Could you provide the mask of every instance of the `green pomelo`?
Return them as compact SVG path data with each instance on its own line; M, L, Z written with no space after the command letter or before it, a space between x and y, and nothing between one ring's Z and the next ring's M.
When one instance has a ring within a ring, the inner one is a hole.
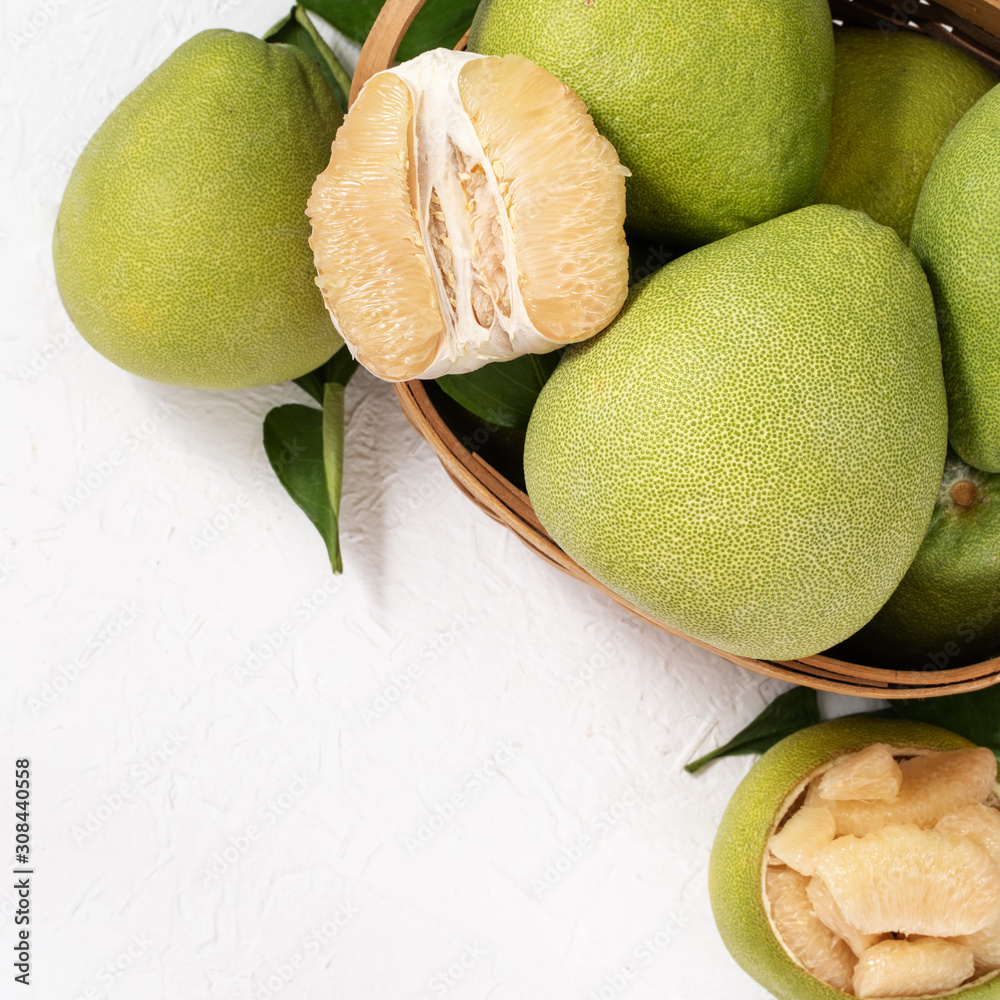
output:
M974 745L948 730L917 722L859 718L842 718L812 726L786 738L767 751L742 780L723 814L710 859L708 879L713 912L723 941L735 960L755 980L780 1000L844 1000L848 995L820 981L793 960L778 941L764 907L762 884L769 838L777 822L812 775L829 765L837 756L856 752L879 741L896 749L957 750ZM967 1000L1000 1000L1000 982L994 974L988 981L948 994Z
M830 149L815 201L866 211L875 221L893 228L907 242L920 188L938 150L959 119L998 81L995 75L961 49L922 35L901 31L886 33L873 29L853 28L835 31L835 79Z
M183 44L112 112L83 151L68 182L56 225L53 252L58 287L69 316L87 341L114 363L145 378L194 387L235 388L278 382L297 377L322 364L342 343L317 289L305 207L315 176L324 168L342 113L319 68L299 49L227 30L209 30Z
M891 598L868 625L841 646L840 658L896 669L938 669L961 666L1000 654L1000 475L984 473L970 467L950 453L931 522L917 556Z
M1000 472L1000 248L1000 86L996 86L965 115L946 140L929 171L918 200L910 244L926 270L939 312L943 360L948 397L951 444L966 463L987 472Z
M568 554L611 589L674 628L724 650L752 657L783 660L816 653L851 635L873 616L894 590L918 550L932 511L946 455L946 409L932 296L918 263L893 232L859 213L832 206L810 206L686 254L636 286L620 315L604 334L569 350L539 396L526 433L525 474L529 494L540 521Z
M539 63L572 88L586 104L599 130L613 143L632 176L627 181L627 228L648 238L676 246L701 245L811 202L816 191L828 147L833 86L833 34L829 8L825 0L701 0L649 0L641 5L622 0L482 0L470 31L469 50L492 55L521 54Z

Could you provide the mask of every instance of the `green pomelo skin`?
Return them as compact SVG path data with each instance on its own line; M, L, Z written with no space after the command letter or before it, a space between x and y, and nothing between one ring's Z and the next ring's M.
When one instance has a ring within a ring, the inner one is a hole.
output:
M1000 86L995 87L965 115L942 146L925 180L916 208L910 244L927 273L939 312L944 370L948 394L950 437L953 448L966 463L984 471L1000 473L1000 240Z
M816 771L840 755L851 754L879 741L898 749L956 750L973 746L962 737L938 727L910 721L855 718L843 718L815 725L786 738L765 753L741 782L723 814L710 858L708 881L713 912L723 941L737 963L755 980L780 1000L844 1000L848 995L818 980L789 957L770 927L764 907L762 882L767 842L790 794ZM950 994L965 1000L1000 1000L1000 981L995 974L987 981Z
M833 86L833 35L829 7L823 0L650 0L638 5L625 0L482 0L472 25L468 49L490 55L521 54L539 63L572 88L586 104L599 130L613 143L632 176L627 181L627 229L672 246L698 246L809 203L814 197L828 147Z
M904 31L884 32L874 29L852 28L835 31L835 78L831 143L816 201L864 211L878 223L892 227L907 242L920 189L937 151L962 116L997 82L996 76L964 51L928 37Z
M527 431L524 475L536 514L558 544L597 579L668 625L728 652L782 661L819 652L855 632L877 612L901 580L924 536L941 478L946 448L946 408L932 298L919 264L894 233L859 213L832 206L810 206L684 255L636 286L622 312L605 333L568 351L537 400Z
M204 388L238 388L283 381L303 374L323 363L342 343L317 289L305 205L315 177L325 166L342 113L320 70L301 50L228 30L209 30L183 44L112 112L83 151L68 182L56 225L53 254L60 295L75 326L98 351L127 371L162 382Z
M980 661L1000 653L1000 475L984 473L971 468L950 452L929 529L915 559L895 592L873 620L842 646L842 659L897 669L943 669Z

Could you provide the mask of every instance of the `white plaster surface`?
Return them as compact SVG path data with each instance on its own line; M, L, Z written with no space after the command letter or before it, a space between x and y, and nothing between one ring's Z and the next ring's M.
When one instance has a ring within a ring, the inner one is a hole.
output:
M342 578L330 577L319 537L272 476L261 446L261 417L276 403L307 400L293 385L242 392L201 392L149 383L117 369L76 336L57 298L49 241L65 180L84 143L113 107L181 42L202 28L224 26L260 34L288 9L281 0L3 0L0 10L0 342L0 619L4 678L0 693L0 789L12 790L14 757L30 756L33 770L32 986L13 984L13 808L0 809L0 995L38 1000L486 1000L756 1000L766 995L733 963L717 936L706 894L706 864L717 821L750 759L725 759L695 779L681 770L686 759L735 733L782 687L639 624L600 595L552 570L460 496L398 410L391 388L362 373L349 386ZM96 485L80 503L66 500L88 479Z

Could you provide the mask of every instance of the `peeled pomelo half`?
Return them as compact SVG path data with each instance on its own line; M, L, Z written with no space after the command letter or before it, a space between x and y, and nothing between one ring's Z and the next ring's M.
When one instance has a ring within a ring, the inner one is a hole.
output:
M946 815L967 805L985 802L997 780L997 758L988 748L970 748L957 751L916 755L898 762L903 777L898 796L890 801L830 800L823 798L820 780L809 787L806 803L811 806L824 806L834 815L838 836L848 834L863 836L886 825L912 823L924 828L931 828Z
M768 870L776 868L769 844L771 837L803 803L807 787L834 765L878 742L886 744L898 762L935 752L972 748L970 743L952 732L917 722L863 718L844 718L807 728L778 743L762 756L737 788L721 820L709 865L709 889L714 915L724 943L743 970L780 1000L843 1000L854 993L820 980L780 933L764 888ZM965 1000L1000 1000L1000 969L977 961L975 972L949 994ZM806 901L815 917L822 919L806 883ZM782 919L795 922L787 913ZM806 910L798 919L808 919Z
M915 941L889 940L878 943L864 953L858 961L853 978L854 991L858 997L915 997L947 991L955 988L974 974L974 961L970 950L958 944L934 938L923 938Z
M355 356L376 375L391 380L439 377L528 353L545 353L595 335L611 322L627 297L627 250L623 231L626 175L612 144L598 133L581 99L547 71L521 56L488 57L438 48L369 79L333 142L329 165L317 178L307 207L319 285L331 315Z

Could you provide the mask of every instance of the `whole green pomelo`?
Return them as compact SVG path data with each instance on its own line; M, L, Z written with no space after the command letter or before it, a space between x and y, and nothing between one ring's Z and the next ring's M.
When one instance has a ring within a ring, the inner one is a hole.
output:
M941 144L967 110L997 83L997 77L965 51L923 35L899 30L886 34L876 29L852 28L835 31L835 77L831 142L816 201L862 210L883 225L892 226L906 243L922 183Z
M774 745L756 763L737 788L724 813L713 846L708 872L709 892L716 923L727 949L746 973L780 1000L846 1000L847 995L814 977L788 955L772 929L763 901L763 877L768 853L767 842L777 823L811 777L842 755L854 753L879 741L899 750L953 751L974 745L950 731L919 722L855 717L836 719L803 729ZM954 992L962 1000L999 1000L1000 979Z
M1000 654L1000 475L984 473L963 463L955 454L950 452L927 534L913 562L894 593L873 620L840 647L840 658L896 669L941 669L969 664Z
M952 447L966 463L984 471L1000 472L1000 250L1000 85L985 95L959 122L938 153L923 185L916 208L910 244L927 272L939 313Z
M818 185L829 140L833 82L833 32L826 0L650 0L638 5L625 0L482 0L470 30L469 50L492 55L521 54L539 63L576 91L632 175L627 181L627 228L644 236L676 246L699 246L811 202Z
M946 409L932 296L917 261L893 232L859 213L833 206L810 206L686 254L637 285L616 321L599 337L569 349L538 398L526 433L525 474L529 496L543 525L570 556L608 587L672 627L724 650L751 657L782 660L818 653L856 631L878 611L903 576L923 538L941 479L946 447Z
M228 30L208 30L184 43L115 108L84 149L68 182L56 224L53 251L57 282L66 310L82 335L111 361L136 374L162 382L206 388L236 388L285 381L323 364L342 343L316 286L305 207L315 176L324 168L342 113L320 70L300 49Z

